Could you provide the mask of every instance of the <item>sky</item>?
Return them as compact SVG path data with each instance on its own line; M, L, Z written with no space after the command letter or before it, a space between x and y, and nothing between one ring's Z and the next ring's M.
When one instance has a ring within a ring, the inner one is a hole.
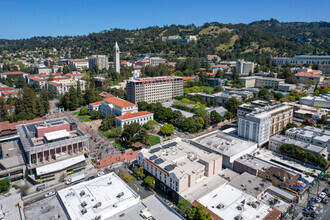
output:
M324 0L236 0L167 0L163 1L155 0L44 0L0 0L0 39L14 39L29 38L35 36L86 35L93 32L98 32L112 28L120 28L131 29L142 28L152 26L161 26L175 24L190 24L201 25L206 22L216 21L222 23L248 23L259 20L267 20L271 18L275 18L281 22L302 21L306 22L319 21L325 21L330 22L330 0Z

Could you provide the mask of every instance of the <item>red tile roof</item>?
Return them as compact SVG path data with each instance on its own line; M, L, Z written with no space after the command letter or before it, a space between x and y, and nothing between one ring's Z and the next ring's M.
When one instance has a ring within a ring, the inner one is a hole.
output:
M49 82L46 83L49 84L56 86L60 86L61 84L56 82L51 81Z
M113 104L123 108L128 107L134 106L134 104L125 100L119 98L113 97L109 97L111 98L107 98L103 100Z
M81 62L88 62L88 60L73 60L72 62L76 63Z
M109 93L107 93L103 91L104 92L102 92L98 95L104 98L108 98L113 97L115 96Z
M143 59L145 60L138 60L135 62L145 63L149 63L149 60Z
M85 76L85 74L84 73L76 74L68 73L64 75L69 76Z
M277 209L273 207L273 210L264 217L263 220L275 220L280 218L278 217L281 217L282 212Z
M130 150L126 150L126 152L114 155L111 156L103 159L99 160L97 164L95 164L95 166L97 169L101 169L123 161L132 161L137 159L138 157L139 150L135 151Z
M310 77L319 78L324 76L321 75L313 74L309 72L304 73L306 72L300 72L296 74L295 75L295 76L306 77Z
M28 73L20 72L3 72L5 73L0 73L0 75L19 75L26 74Z
M5 91L1 93L6 96L10 95L19 94L19 91L15 91L11 92L10 92Z
M133 69L142 69L142 66L134 66Z
M212 66L211 67L211 68L214 67L227 69L231 69L230 68L229 66L221 65L214 65Z
M13 90L13 88L11 87L6 86L8 87L0 87L0 91Z
M127 119L134 118L138 117L153 114L147 111L140 111L142 112L138 112L134 113L128 112L121 116L116 117L121 120L125 120Z
M29 123L41 121L44 119L42 118L36 118L32 120L22 121L21 121L10 123L9 122L9 121L0 122L0 133L4 131L5 130L16 130L16 127L15 126L24 123L22 122Z
M93 102L95 103L90 103L90 105L96 106L101 105L101 102Z
M187 77L183 77L184 82L185 81L189 80L193 80L197 77L195 76L185 76Z
M33 80L40 81L47 81L47 79L43 79L32 76L27 77Z

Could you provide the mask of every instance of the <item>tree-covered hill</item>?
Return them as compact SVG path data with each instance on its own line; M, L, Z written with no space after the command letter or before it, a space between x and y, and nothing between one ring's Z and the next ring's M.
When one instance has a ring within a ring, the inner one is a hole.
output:
M55 48L62 53L64 57L78 58L95 54L108 54L112 60L112 52L115 41L118 41L122 52L130 52L127 58L139 54L148 53L165 55L169 57L204 57L209 54L217 54L223 59L230 59L243 58L256 61L266 56L291 56L303 54L326 55L330 54L330 23L326 22L313 22L309 23L301 22L291 22L281 23L274 19L266 21L258 21L248 24L223 24L216 22L206 23L202 26L188 25L175 25L160 27L157 26L134 30L116 29L107 30L97 33L92 33L85 36L40 37L34 37L29 39L15 40L0 40L0 52L5 51L12 52L26 50L33 50L42 48L45 55L51 56L50 49ZM198 42L180 43L175 44L170 41L165 42L161 40L161 36L174 36L181 36L183 38L189 35L198 35Z

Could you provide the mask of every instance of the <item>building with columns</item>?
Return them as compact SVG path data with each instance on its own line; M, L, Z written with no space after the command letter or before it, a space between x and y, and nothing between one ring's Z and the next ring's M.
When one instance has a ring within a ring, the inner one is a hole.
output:
M114 48L114 68L115 72L121 73L120 72L120 52L119 47L117 42L116 41Z
M16 126L19 135L29 174L34 176L33 179L37 182L41 182L53 179L55 179L55 173L65 170L68 174L82 169L85 165L85 161L81 156L89 151L89 140L90 136L79 129L76 123L72 123L66 118L57 118L32 123L22 124Z

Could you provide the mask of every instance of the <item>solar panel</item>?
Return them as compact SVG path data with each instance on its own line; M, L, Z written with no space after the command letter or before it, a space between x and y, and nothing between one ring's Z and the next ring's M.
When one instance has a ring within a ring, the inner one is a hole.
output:
M159 158L155 160L154 163L156 164L160 164L164 162L165 161L161 158Z
M170 164L170 165L165 166L165 170L170 171L174 169L175 167L174 166Z
M149 160L154 160L158 158L156 155L153 155L149 157Z
M163 149L167 149L167 148L177 145L177 142L173 142L166 144L162 146Z
M150 153L154 153L159 151L160 150L162 149L159 147L155 148L154 148L149 151Z

